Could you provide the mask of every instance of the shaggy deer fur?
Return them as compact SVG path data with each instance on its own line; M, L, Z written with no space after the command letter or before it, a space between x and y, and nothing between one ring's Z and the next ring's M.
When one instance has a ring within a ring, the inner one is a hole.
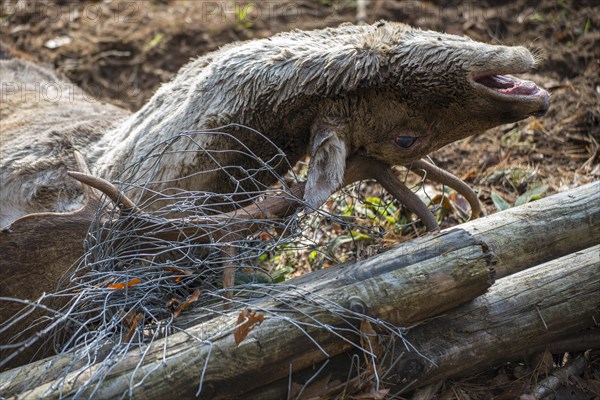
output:
M488 45L462 37L415 29L402 24L381 22L368 26L343 25L337 28L306 32L294 31L265 39L233 44L199 58L184 66L172 81L162 86L141 110L128 116L126 111L108 105L91 102L76 88L70 96L34 95L32 91L69 85L46 70L20 60L2 61L2 121L0 222L3 226L26 214L44 211L68 211L83 206L81 185L66 175L66 171L75 168L74 148L83 153L91 172L111 181L131 163L142 161L148 168L154 160L141 161L158 142L184 131L212 128L237 123L259 130L285 152L292 163L307 154L311 156L305 198L310 206L318 208L339 186L355 177L347 174L346 165L353 160L370 160L363 165L406 165L449 143L501 124L520 120L530 115L544 113L549 105L549 94L534 84L504 74L527 72L535 65L535 59L526 48ZM197 143L178 141L163 160L156 179L164 182L213 168L214 163L197 150ZM219 170L178 181L181 188L221 193L233 191L234 183ZM230 128L229 133L236 135L259 156L268 157L261 143L255 143L242 129ZM230 149L236 146L225 137L207 136L201 146L212 149ZM235 152L223 152L218 161L228 166L244 163ZM363 168L357 176L362 178L377 175ZM165 189L174 183L165 183L153 189Z

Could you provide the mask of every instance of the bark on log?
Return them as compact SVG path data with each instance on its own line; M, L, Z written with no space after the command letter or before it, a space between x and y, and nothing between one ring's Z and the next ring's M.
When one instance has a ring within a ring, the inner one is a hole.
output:
M568 193L564 193L461 226L438 235L430 235L400 246L363 262L340 269L334 267L295 281L299 288L298 293L310 293L333 300L350 309L361 310L371 316L376 316L395 324L405 326L443 312L467 299L452 283L467 278L479 284L467 285L470 298L480 292L489 278L487 270L493 261L488 249L493 247L504 264L500 266L507 271L528 267L538 259L545 259L599 242L600 203L596 201L600 184L596 182ZM293 370L297 371L326 358L309 339L293 327L279 320L267 320L236 348L230 334L213 344L211 361L206 372L203 394L210 398L231 398L287 375L287 367L293 360ZM178 334L170 337L166 365L163 365L162 343L156 342L137 374L149 373L143 384L133 389L132 393L160 398L165 395L194 395L201 367L208 354L208 349L198 348L198 343L184 334ZM121 362L96 394L101 397L111 397L127 392L139 356L133 355ZM9 386L0 387L0 392L18 394L19 383L35 377L49 365L38 363L0 375L0 381L16 380ZM323 330L315 330L312 335L331 356L351 346ZM218 318L208 323L190 328L189 333L210 332L211 326L231 325L237 314L232 312L230 316ZM21 395L35 397L51 387L46 379L47 385ZM332 325L340 322L325 315L312 315ZM71 384L76 388L86 378L84 374ZM290 318L302 320L302 314L290 314ZM292 293L286 293L285 302L289 305ZM541 243L545 240L553 244L550 249ZM496 220L491 229L488 223L490 218ZM582 235L575 240L557 240ZM478 268L467 266L470 259ZM536 251L527 251L530 246L536 246ZM266 305L273 310L273 302ZM47 377L57 376L52 371Z
M420 385L479 371L500 361L507 361L526 352L528 348L538 348L572 333L596 326L600 320L600 245L571 254L499 280L488 293L442 316L417 327L409 332L407 339L425 356L431 359L437 367L412 353L408 354L392 368L392 374L396 379L396 389L417 378Z
M600 318L600 246L595 246L498 280L486 294L439 317L411 329L405 337L419 352L407 352L403 344L399 343L388 351L402 356L379 365L381 377L390 393L400 393L453 377L467 376L503 361L516 360L546 349L557 350L555 342L561 342L565 336L594 327L591 331L582 333L588 348L600 348L599 322ZM337 381L346 382L350 368L350 353L335 357L322 372L321 377L327 376L331 382ZM277 399L286 397L289 383L287 378L243 395L244 399ZM315 368L297 373L292 380L296 385L302 385L315 374ZM566 342L560 351L580 351L578 342L573 349L564 347ZM340 394L334 389L325 395Z
M517 207L488 216L483 219L464 224L454 228L466 230L477 239L487 244L492 252L498 257L497 278L501 278L538 264L593 246L600 243L600 180L586 185ZM515 237L522 239L515 241Z
M406 258L402 252L387 252L363 264L352 265L326 278L344 283L342 287L330 288L320 282L304 284L295 290L287 289L274 300L256 302L254 309L278 310L295 323L286 323L284 318L267 318L237 347L229 333L209 346L201 346L195 338L211 337L225 326L232 326L240 311L231 311L226 315L188 329L186 334L175 334L169 338L167 364L163 365L163 340L156 341L147 353L143 367L135 371L140 354L132 354L123 360L95 394L94 398L116 398L127 392L132 374L150 374L146 379L147 384L134 389L134 394L147 398L162 398L166 396L195 396L199 379L199 369L210 356L205 376L202 398L231 398L286 375L288 368L280 369L293 359L295 368L304 368L322 359L348 350L353 345L332 334L329 330L314 326L304 326L306 334L297 328L302 324L314 324L315 320L333 327L348 326L349 321L345 321L321 308L319 314L307 316L293 310L296 304L306 303L307 296L325 304L335 303L344 308L361 312L403 325L408 325L450 309L485 292L492 282L492 259L482 246L464 235L454 235L454 240L434 246L441 252L421 251L417 248ZM47 370L48 365L43 362L11 370L0 375L0 381L13 383L0 387L0 391L12 396L21 392L22 384L30 382ZM49 382L31 391L23 392L16 398L57 398L60 392L51 388L54 382ZM89 371L83 374L73 374L74 382L63 393L77 388L88 377ZM46 374L45 378L56 377L59 372ZM314 345L313 340L317 342L326 354ZM255 374L260 371L260 380ZM359 319L350 323L361 323ZM165 379L166 372L171 379Z

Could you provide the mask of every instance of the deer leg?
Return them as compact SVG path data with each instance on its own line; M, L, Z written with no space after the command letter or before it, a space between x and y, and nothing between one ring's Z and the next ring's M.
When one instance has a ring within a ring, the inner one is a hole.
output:
M427 231L440 231L439 226L432 213L416 194L411 191L404 183L400 181L390 166L384 163L374 160L362 157L353 157L348 161L344 184L348 184L355 181L374 178L393 196L404 205L412 212L417 215L426 226Z
M467 200L471 208L471 219L475 219L482 215L481 205L476 194L474 192L469 186L457 177L449 172L442 169L424 160L418 160L410 165L416 169L411 169L411 172L416 173L453 188Z

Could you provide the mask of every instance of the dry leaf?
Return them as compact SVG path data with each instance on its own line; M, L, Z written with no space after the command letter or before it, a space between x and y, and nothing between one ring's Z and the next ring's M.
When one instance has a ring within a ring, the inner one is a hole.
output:
M253 312L248 309L244 309L238 316L237 324L236 328L234 332L234 337L236 345L240 344L254 327L256 325L260 325L264 320L264 315Z
M269 241L273 239L271 235L267 232L262 232L260 235L260 239L264 241Z
M126 314L122 308L120 311L119 309L119 315L124 315L122 319L122 322L127 326L131 326L134 322L136 315L135 311L133 310L128 311Z
M192 275L192 271L180 269L172 266L167 266L162 268L164 269L162 270L173 272L180 275L184 275L182 276L178 276L174 277L175 282L179 282L183 277L184 276L188 276Z
M195 290L188 300L187 300L178 307L175 311L173 317L173 319L177 318L183 310L189 306L192 303L198 300L199 299L200 291L199 289L195 289Z
M140 278L135 278L125 283L116 283L108 285L108 288L111 289L116 290L128 288L132 286L136 285L142 282Z
M180 302L178 299L173 298L166 302L166 308L169 310L173 311L173 312L177 310L181 303Z
M536 130L540 131L544 133L548 133L546 129L540 121L536 118L532 116L531 119L531 121L529 125L529 130L532 131L536 131Z
M448 197L448 195L438 194L431 199L432 204L441 205L442 208L450 212L454 212L454 208L450 201Z
M132 338L134 334L137 327L142 320L143 316L141 313L137 313L133 319L132 321L127 322L130 326L130 327L125 338L125 342L128 343Z
M370 323L367 319L363 318L361 322L360 329L362 335L360 336L361 347L372 353L377 357L378 357L381 351L378 341L378 336ZM365 354L365 361L368 368L370 374L372 375L375 373L374 368L373 362L368 355Z
M455 192L453 192L448 196L450 202L454 207L460 216L462 218L466 219L470 217L470 213L468 211L470 210L470 206L467 200L462 196Z

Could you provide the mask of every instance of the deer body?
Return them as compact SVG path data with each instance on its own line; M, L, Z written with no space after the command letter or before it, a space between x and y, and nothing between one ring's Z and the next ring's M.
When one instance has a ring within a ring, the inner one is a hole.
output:
M348 179L346 164L354 159L364 158L388 165L408 164L447 144L498 125L546 112L549 102L548 93L533 84L504 74L527 72L536 62L526 48L488 45L462 37L415 29L402 24L381 22L370 26L348 25L310 32L294 31L265 39L233 44L197 59L184 66L172 81L163 85L142 109L132 114L113 106L91 101L77 88L72 97L51 102L22 93L19 86L48 82L60 85L68 84L42 68L20 60L2 61L2 111L0 177L0 225L4 226L26 214L45 211L69 211L82 206L81 185L66 175L66 170L75 169L74 149L82 153L92 173L113 181L129 165L140 161L144 172L155 161L145 157L158 143L181 132L215 128L233 123L248 126L262 133L286 153L292 164L308 153L311 157L304 200L316 208ZM153 180L162 181L152 189L163 190L173 185L172 180L214 167L214 162L197 151L198 142L178 141L163 158ZM216 170L177 182L179 188L223 193L232 191L235 183ZM239 145L226 137L206 135L200 145L209 149L235 150ZM267 157L265 145L245 136L244 130L231 127L228 132L238 137L257 155ZM233 151L217 155L221 164L248 166Z

